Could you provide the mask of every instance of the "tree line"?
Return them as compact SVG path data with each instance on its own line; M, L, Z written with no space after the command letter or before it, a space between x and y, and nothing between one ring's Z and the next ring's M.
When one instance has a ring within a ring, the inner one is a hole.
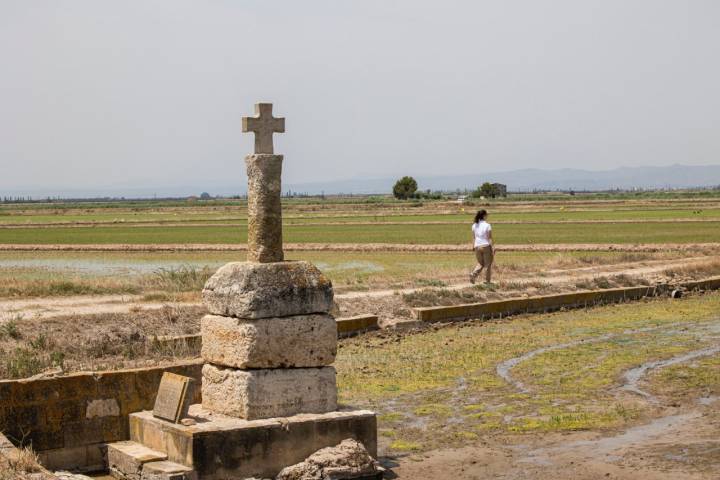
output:
M412 176L405 176L397 180L393 188L393 196L398 199L402 200L424 198L439 198L442 196L439 193L431 194L429 190L426 192L419 192L417 182ZM469 196L473 198L494 198L507 195L506 186L495 183L485 182L469 193Z

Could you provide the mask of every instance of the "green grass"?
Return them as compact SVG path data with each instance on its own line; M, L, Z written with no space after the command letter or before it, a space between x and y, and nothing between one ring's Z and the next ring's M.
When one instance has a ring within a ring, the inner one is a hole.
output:
M524 224L496 226L493 233L498 244L567 243L673 243L716 242L720 240L720 222L686 223L670 223L588 224L579 227L573 224ZM0 243L17 244L142 244L191 243L210 244L247 242L247 231L244 226L232 227L209 226L139 227L120 226L116 227L62 227L35 229L30 228L0 229ZM468 244L470 235L467 225L378 225L374 226L358 225L297 225L284 227L284 241L292 243L392 243L415 244Z
M498 222L542 222L604 220L651 220L698 219L720 219L720 209L699 207L693 208L626 207L615 209L598 208L578 209L571 207L567 210L554 207L550 209L523 211L509 211L500 206L498 210L491 210L491 220ZM48 214L0 215L0 224L99 222L125 223L136 222L150 223L155 222L181 223L185 222L202 223L228 223L247 224L246 210L214 211L204 211L196 209L186 209L186 211L141 211L81 212ZM454 213L434 213L408 214L408 209L388 212L380 210L373 214L361 212L334 212L330 210L323 210L312 212L286 212L284 220L286 224L363 222L368 223L409 222L453 222L463 224L470 222L475 209L468 207L463 213L460 207L453 207Z

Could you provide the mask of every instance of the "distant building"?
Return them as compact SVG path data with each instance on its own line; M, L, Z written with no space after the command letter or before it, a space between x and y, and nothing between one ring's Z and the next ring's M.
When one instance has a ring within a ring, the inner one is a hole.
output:
M492 185L494 193L496 197L507 197L507 185L499 183L493 183Z
M464 195L459 195L457 198L456 203L460 204L464 204L466 200L466 196Z

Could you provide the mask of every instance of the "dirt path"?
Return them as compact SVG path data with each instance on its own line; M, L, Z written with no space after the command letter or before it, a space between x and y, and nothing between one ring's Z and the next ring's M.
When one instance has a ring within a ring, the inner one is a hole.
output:
M0 244L0 251L55 251L84 252L129 251L149 252L176 251L247 251L246 244L236 244ZM698 253L704 251L713 251L720 250L720 242L712 243L691 243L625 244L599 243L595 244L525 244L501 245L497 247L497 251L520 252L567 252L572 251L595 252L607 251L614 252L656 252L669 251ZM285 251L330 251L353 252L470 252L469 246L465 244L456 245L450 244L406 244L364 243L360 244L346 243L288 243L283 246Z
M517 283L528 283L540 280L545 283L556 285L586 279L590 279L600 276L616 275L645 276L662 272L673 267L685 267L702 264L709 261L710 257L705 256L668 260L643 261L641 265L637 263L626 263L569 269L548 270L543 277L529 275L527 273L516 276L502 277L502 281ZM426 290L434 287L417 287L419 288L377 290L368 292L350 292L336 295L336 299L371 298L384 297L397 294L408 294ZM467 282L448 286L443 288L451 290L459 290L472 287L471 283Z
M50 318L68 315L89 315L103 313L126 313L141 309L146 310L162 309L166 306L177 306L190 304L175 304L167 302L162 303L152 302L142 302L140 296L130 295L102 295L100 296L80 296L45 298L36 298L16 300L8 299L0 300L0 324L14 319L19 320L26 318Z
M168 302L143 302L140 295L103 295L101 296L81 296L46 298L17 299L0 299L0 323L13 319L32 318L49 318L66 315L82 315L106 313L127 313L137 309L158 309L168 305ZM521 284L539 280L552 285L559 285L602 276L625 274L632 276L646 276L658 273L673 267L684 267L703 264L708 261L709 257L693 257L678 259L645 261L641 264L633 263L587 267L564 270L554 270L546 271L547 276L535 277L523 274L501 278L505 281ZM371 291L342 293L335 296L336 300L345 301L376 299L393 296L397 294L408 294L438 287L421 287L397 290L391 289ZM473 286L468 282L440 288L454 290L460 290ZM170 304L173 305L197 306L200 304L186 303Z

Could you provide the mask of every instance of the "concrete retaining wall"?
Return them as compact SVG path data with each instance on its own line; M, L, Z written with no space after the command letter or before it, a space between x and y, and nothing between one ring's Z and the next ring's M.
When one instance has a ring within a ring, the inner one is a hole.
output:
M77 373L61 377L30 380L10 380L0 381L0 430L15 444L31 445L40 455L42 463L51 470L66 470L70 469L91 470L104 467L104 443L129 439L128 414L141 410L152 409L162 373L168 371L195 378L200 382L202 361L196 360L168 367L158 367L96 373ZM196 389L195 402L200 402L200 389Z
M720 277L715 277L710 279L686 282L672 286L667 284L663 285L621 288L595 291L588 291L522 298L518 298L480 303L466 304L451 306L425 307L411 309L417 320L428 322L462 320L477 318L497 317L521 313L531 313L552 311L562 308L575 308L604 303L615 303L655 296L676 288L688 290L713 290L720 289Z
M338 318L337 321L337 326L338 336L341 338L365 332L366 331L375 330L379 328L378 323L378 315L361 315L356 317Z

